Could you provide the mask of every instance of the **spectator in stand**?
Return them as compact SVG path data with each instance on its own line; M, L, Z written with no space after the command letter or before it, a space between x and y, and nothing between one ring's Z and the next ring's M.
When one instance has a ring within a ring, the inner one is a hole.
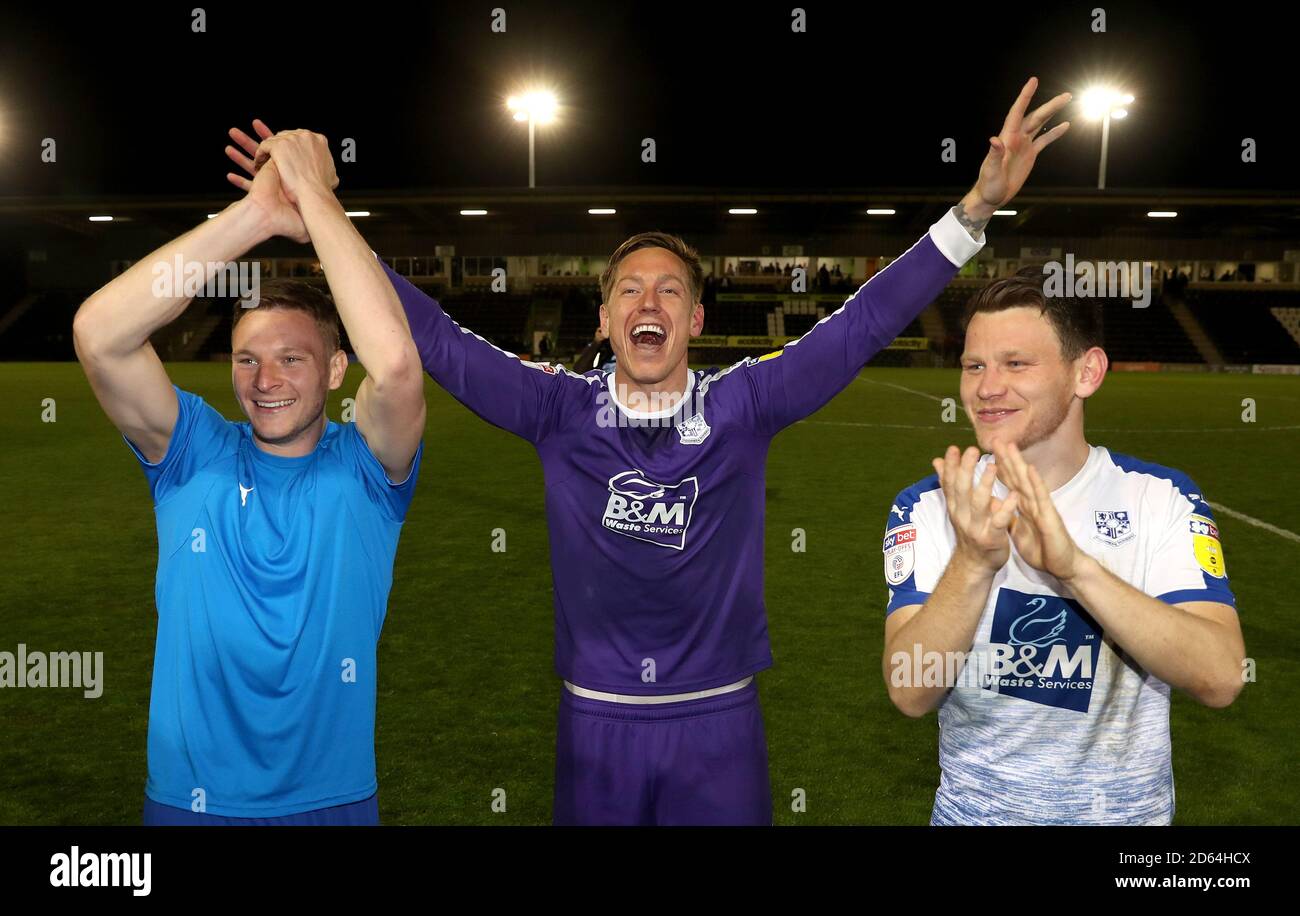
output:
M580 374L596 369L603 369L607 364L611 365L614 358L612 347L599 325L592 340L574 359L574 371Z

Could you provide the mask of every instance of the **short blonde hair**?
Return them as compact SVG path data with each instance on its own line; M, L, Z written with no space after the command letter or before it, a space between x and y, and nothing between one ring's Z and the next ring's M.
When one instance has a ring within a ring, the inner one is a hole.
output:
M695 249L678 236L658 231L651 231L638 234L628 239L617 248L600 277L602 302L609 304L618 264L635 250L654 247L666 249L682 260L687 268L687 282L690 288L692 306L699 303L704 283L704 274L699 255Z

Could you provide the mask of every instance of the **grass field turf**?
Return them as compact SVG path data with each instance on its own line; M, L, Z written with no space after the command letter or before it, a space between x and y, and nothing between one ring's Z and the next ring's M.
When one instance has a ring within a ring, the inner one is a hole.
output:
M483 422L429 382L426 451L419 485L401 540L380 655L377 738L381 817L388 824L547 824L550 820L554 734L559 685L552 668L552 605L541 469L531 446ZM777 824L925 824L938 778L935 718L907 719L891 707L879 672L884 600L880 542L890 504L899 489L930 473L929 461L948 444L973 442L966 420L944 425L936 397L955 395L957 371L870 369L818 414L778 435L769 454L766 547L768 617L776 667L760 675ZM153 583L157 553L153 515L142 471L98 407L77 364L0 364L4 559L0 590L0 650L104 651L104 693L92 701L75 689L0 689L0 824L132 824L140 822L154 633ZM1178 824L1296 824L1296 711L1300 703L1300 645L1292 602L1300 591L1300 544L1219 512L1227 564L1258 678L1228 710L1210 710L1176 693L1172 713ZM1300 528L1300 378L1197 374L1112 374L1087 410L1091 442L1186 471L1213 501L1293 532ZM169 364L172 380L238 419L227 364ZM334 420L363 375L355 366L328 408ZM791 792L806 790L807 812L791 813ZM1242 398L1256 401L1257 422L1242 423ZM506 529L507 552L491 551L494 528ZM56 402L57 422L40 421L45 397ZM790 550L794 528L806 531L806 553ZM493 790L506 790L506 812L492 813Z

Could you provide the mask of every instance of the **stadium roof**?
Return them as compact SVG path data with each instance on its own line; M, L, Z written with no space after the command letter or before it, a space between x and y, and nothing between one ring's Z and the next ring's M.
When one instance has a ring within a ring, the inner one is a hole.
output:
M519 188L471 188L406 191L339 191L347 209L369 211L364 230L391 245L396 239L482 247L493 239L510 239L504 250L514 253L519 239L529 238L549 244L548 250L578 253L594 238L602 251L612 238L656 228L705 241L785 238L792 242L847 235L905 239L919 235L940 212L965 192L955 188L853 188L829 193L823 190L596 187L550 187L531 191ZM1066 187L1030 189L1010 204L1016 215L996 218L995 236L1027 239L1157 237L1165 239L1235 240L1242 245L1267 242L1283 248L1300 247L1300 193L1175 189L1119 189L1103 191ZM0 198L0 234L40 228L39 236L99 237L122 233L124 241L144 229L177 235L236 199L232 193L176 197ZM728 207L757 207L757 216L731 216ZM1150 210L1175 210L1176 219L1148 218ZM867 207L895 209L894 216L867 216ZM485 217L461 217L461 208L487 209ZM613 216L588 215L590 207L614 207ZM113 215L113 224L89 223L89 215Z

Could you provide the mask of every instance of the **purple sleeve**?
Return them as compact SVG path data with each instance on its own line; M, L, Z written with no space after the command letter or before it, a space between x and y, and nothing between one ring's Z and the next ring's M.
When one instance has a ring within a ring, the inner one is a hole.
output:
M972 239L950 210L916 244L861 286L839 309L816 324L811 330L776 353L751 361L745 369L757 401L755 414L769 435L813 413L849 385L871 357L890 343L945 288L960 267L985 244Z
M558 367L524 361L456 324L443 310L439 303L392 269L380 260L401 302L425 371L446 391L480 417L535 444L541 441L554 427L567 388L576 382L585 386L587 381Z

